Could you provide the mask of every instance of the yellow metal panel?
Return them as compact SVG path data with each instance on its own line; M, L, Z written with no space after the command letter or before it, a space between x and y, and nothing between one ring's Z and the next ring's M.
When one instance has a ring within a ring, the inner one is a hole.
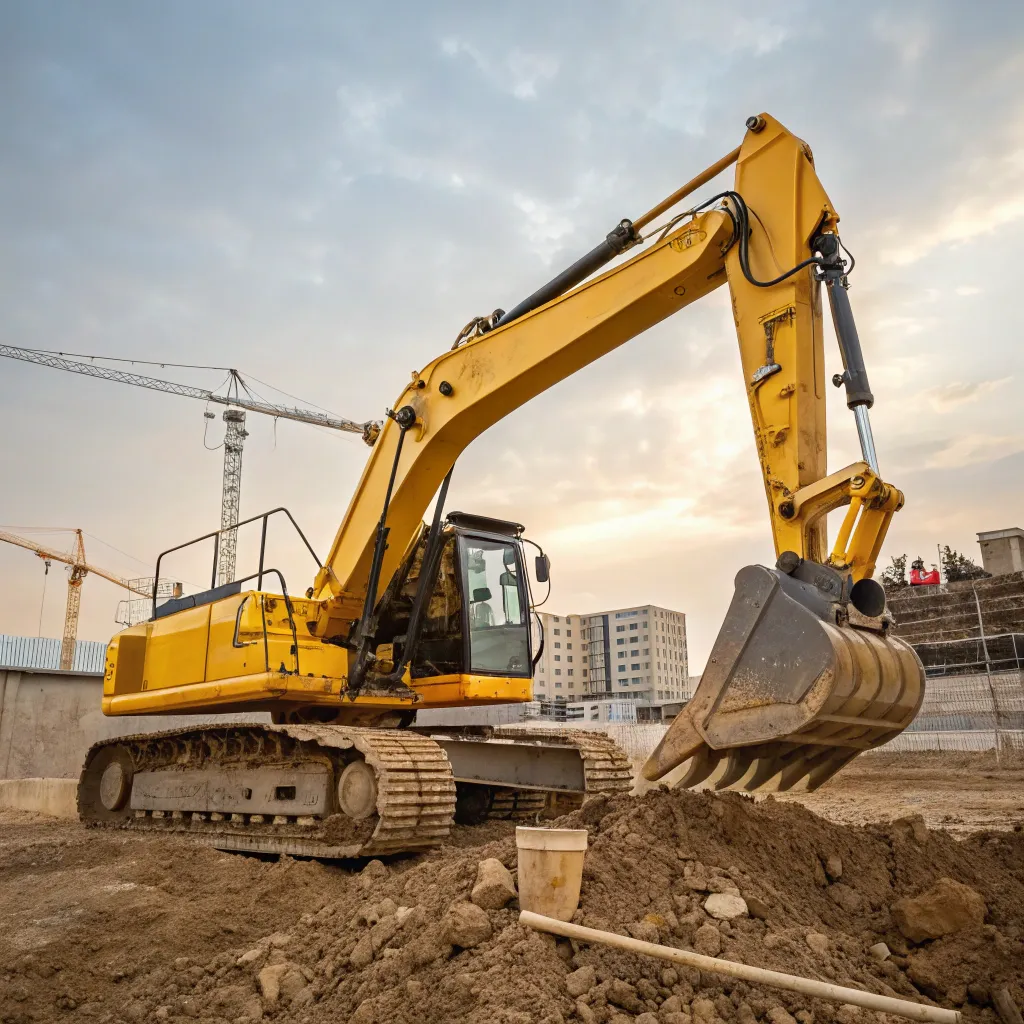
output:
M411 685L424 700L416 708L437 708L479 704L524 702L532 700L532 680L528 679L485 676L464 674L466 675L450 675L412 680Z
M151 634L147 645L143 689L155 689L204 681L205 674L211 605L187 609L154 621L151 625Z
M249 592L239 596L235 596L216 602L210 606L210 618L209 639L205 675L206 680L218 680L266 670L262 626L260 620L258 595ZM238 642L245 646L235 647L236 620L239 627ZM239 608L243 604L241 618L237 619Z

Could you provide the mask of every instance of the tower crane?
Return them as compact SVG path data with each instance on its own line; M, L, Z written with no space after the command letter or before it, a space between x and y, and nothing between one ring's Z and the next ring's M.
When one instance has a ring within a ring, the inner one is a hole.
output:
M228 395L219 395L209 390L67 358L63 353L0 344L0 356L85 375L229 406L223 413L225 427L221 514L221 535L217 572L219 584L234 582L238 533L233 527L238 523L243 445L248 434L245 428L245 410L335 430L358 433L368 445L373 445L380 431L380 423L376 421L357 422L325 412L266 402L253 396L239 371L229 368ZM206 417L213 420L214 414L208 411Z
M51 561L62 562L70 567L65 621L60 653L60 670L72 670L77 636L82 582L89 573L99 576L138 595L149 598L153 596L152 582L143 580L128 580L86 562L82 529L68 530L75 534L74 550L70 553L62 552L36 543L16 534L0 531L0 542L4 542L32 551L40 558L45 560L48 569ZM180 584L176 585L180 596Z

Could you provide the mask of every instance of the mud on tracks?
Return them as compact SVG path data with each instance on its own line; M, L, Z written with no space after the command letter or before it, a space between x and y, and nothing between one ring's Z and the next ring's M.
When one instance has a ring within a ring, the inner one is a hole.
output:
M127 839L65 825L54 831L26 822L27 842L0 843L0 1021L94 1020L106 1024L164 1019L179 1024L251 1021L441 1024L448 1021L682 1024L875 1024L876 1015L730 981L599 947L573 946L519 927L516 904L488 912L471 948L452 947L444 921L450 907L468 901L480 860L493 856L515 871L516 855L511 825L490 823L484 844L474 846L471 829L438 852L360 867L293 862L270 863L164 840ZM989 993L999 984L1024 1003L1024 832L979 833L961 841L914 819L859 828L825 821L798 804L723 795L653 791L641 797L598 798L558 823L591 831L579 922L682 947L718 948L729 959L960 1008L968 1022L996 1023ZM918 895L944 876L974 888L987 904L984 924L919 945L907 943L894 925L890 909L899 898ZM761 916L716 923L702 909L709 891L737 889ZM593 983L570 996L569 973L592 967ZM880 963L867 950L883 940L895 955Z

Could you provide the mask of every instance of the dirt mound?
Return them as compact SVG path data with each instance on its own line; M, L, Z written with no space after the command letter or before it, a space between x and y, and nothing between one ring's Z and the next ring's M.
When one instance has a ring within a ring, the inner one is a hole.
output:
M5 851L0 916L0 1021L48 1020L242 1022L260 1019L307 1024L441 1024L448 1021L685 1024L851 1024L872 1014L741 983L596 946L576 946L520 927L515 902L500 910L468 907L480 860L493 857L515 872L516 852L510 827L490 825L487 844L474 847L466 830L440 853L351 869L307 863L266 863L165 841L131 841L79 830L58 844L20 849L14 866ZM829 823L796 804L723 795L654 791L642 797L598 799L558 823L591 831L578 922L766 967L960 1008L970 1020L995 1022L989 993L1003 984L1024 1003L1024 832L981 833L960 842L914 819L860 828ZM983 921L973 897L959 930L915 944L901 934L891 907L931 890L942 878L972 889L984 904ZM71 908L60 925L18 918L10 909L12 886L53 885ZM710 893L742 895L750 914L720 922L702 909ZM103 862L82 868L85 846L101 843ZM894 954L882 962L868 950L883 941Z

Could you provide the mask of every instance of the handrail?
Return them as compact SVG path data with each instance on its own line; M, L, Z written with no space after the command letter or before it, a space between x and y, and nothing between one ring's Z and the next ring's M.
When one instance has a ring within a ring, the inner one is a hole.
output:
M160 576L160 566L164 556L214 537L213 565L210 590L217 587L217 565L220 536L225 533L236 530L240 527L262 519L259 567L258 572L244 578L246 580L258 578L257 588L261 588L263 576L277 570L264 569L264 561L268 518L273 515L282 512L286 515L296 530L320 570L323 564L289 510L282 506L233 524L232 526L216 530L161 552L158 556L156 562L153 593L152 616L156 617L156 598ZM284 588L283 576L278 572L279 577Z

